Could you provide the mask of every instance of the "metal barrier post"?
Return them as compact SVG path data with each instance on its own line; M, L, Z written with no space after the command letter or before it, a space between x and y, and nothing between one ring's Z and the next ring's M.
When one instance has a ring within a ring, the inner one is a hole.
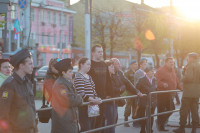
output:
M150 92L147 98L148 100L148 106L147 111L148 109L147 113L148 111L147 115L148 119L147 120L147 126L146 127L147 133L151 133L151 129L152 131L151 126L151 108L152 104L151 106L152 101L151 103L152 99L152 95Z
M188 123L189 128L191 125L191 111L189 111L189 112L188 116L189 114Z
M115 109L116 103L115 104L116 101L114 99L113 104L113 123L114 125L116 123L116 119L115 115L116 115Z

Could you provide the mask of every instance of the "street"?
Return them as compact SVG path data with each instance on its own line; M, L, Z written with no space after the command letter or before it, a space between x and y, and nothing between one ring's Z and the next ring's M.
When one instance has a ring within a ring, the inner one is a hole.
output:
M175 112L170 118L168 122L168 124L167 129L169 130L168 133L173 133L173 129L174 129L178 126L179 116L179 112ZM124 127L123 125L119 126L117 126L116 131L116 133L138 133L140 132L140 128L134 128L132 125L132 123L129 123L130 127ZM51 129L51 121L48 122L50 123L39 123L38 125L39 133L50 133ZM119 115L118 123L120 123L124 121L124 110L125 106L123 107L118 107L118 117ZM35 101L36 105L36 108L39 109L41 107L42 103L42 101L41 100L37 100ZM154 133L167 133L165 132L161 132L157 131L156 125L154 121L154 123L153 127ZM186 128L186 133L190 133L191 132L191 128ZM176 109L179 109L180 107L180 105L176 105ZM197 132L200 132L200 129L198 129ZM131 119L129 116L129 120ZM156 117L155 119L157 119Z

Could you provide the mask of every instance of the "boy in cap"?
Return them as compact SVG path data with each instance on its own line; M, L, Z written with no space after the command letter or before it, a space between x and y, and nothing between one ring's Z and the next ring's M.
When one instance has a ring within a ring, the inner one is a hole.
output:
M77 107L81 105L83 101L81 95L77 94L72 82L73 68L71 64L71 59L63 59L54 65L55 67L58 71L59 76L57 80L55 82L52 91L52 99L51 101L53 109L52 112L52 128L51 133L79 133L78 124L78 109Z
M31 54L27 49L23 49L12 56L10 62L14 68L14 72L13 75L8 78L3 84L0 89L0 108L1 106L0 115L0 132L24 133L33 133L37 132L36 120L35 113L35 108L34 97L31 83L26 77L27 74L31 74L33 70L33 62Z
M137 86L137 81L138 83L139 79L145 76L145 71L144 70L146 69L147 65L148 65L147 60L146 58L141 58L139 64L140 64L139 68L140 67L135 73L134 78L134 85ZM137 105L135 112L134 111L135 115L134 113L134 119L137 118L138 118L138 106L139 108L138 103L139 99L135 99L136 103L136 107ZM135 121L137 122L133 122L133 126L136 127L140 127L140 126L139 122Z
M144 77L140 78L137 84L136 88L140 91L142 92L140 93L147 94L147 95L151 92L152 92L156 91L157 87L156 77L155 79L154 74L154 68L150 66L149 66L144 69L145 75ZM139 102L138 106L139 104L138 114L139 118L145 117L147 107L146 109L147 104L148 106L148 101L147 97L141 97L139 101ZM151 104L151 114L154 114L157 103L157 99L156 95L152 95ZM146 120L141 120L140 122L141 128L140 133L146 133ZM154 119L152 116L151 121L151 126L148 128L151 128L151 133L153 133L152 127L153 125Z

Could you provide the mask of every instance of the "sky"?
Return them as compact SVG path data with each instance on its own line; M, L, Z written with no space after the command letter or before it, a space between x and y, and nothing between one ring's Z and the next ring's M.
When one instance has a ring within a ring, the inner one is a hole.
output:
M200 18L200 0L172 0L172 4L175 8L176 6L178 10L186 19L193 20L198 20L199 22ZM145 4L155 8L157 7L170 6L170 0L144 0L144 2ZM128 1L136 3L141 3L141 0L126 0Z
M200 0L172 0L172 2L173 6L177 7L177 8L186 19L193 20L200 20ZM144 2L145 4L155 8L160 7L166 6L170 6L170 0L144 0ZM125 0L128 1L140 4L141 2L141 0ZM70 0L70 4L73 4L81 0Z

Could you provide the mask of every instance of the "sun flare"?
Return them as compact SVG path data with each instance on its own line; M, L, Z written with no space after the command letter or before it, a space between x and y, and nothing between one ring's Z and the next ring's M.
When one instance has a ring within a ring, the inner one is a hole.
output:
M200 21L200 1L198 0L191 0L185 1L187 0L181 1L182 0L178 0L176 1L180 3L176 3L176 5L174 5L178 8L179 12L183 15L182 16L189 20L194 21Z

